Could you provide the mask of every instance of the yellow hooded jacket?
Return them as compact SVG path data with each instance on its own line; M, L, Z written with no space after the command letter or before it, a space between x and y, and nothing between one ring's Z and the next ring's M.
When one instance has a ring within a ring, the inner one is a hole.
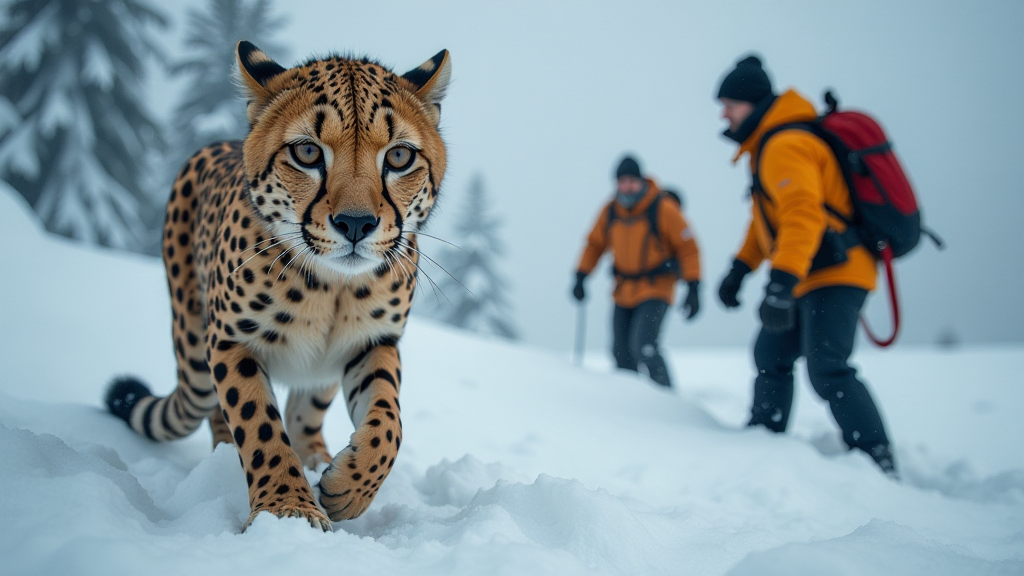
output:
M699 253L696 240L678 205L667 198L661 198L657 214L658 242L653 241L646 212L653 202L659 199L660 191L655 182L647 178L648 190L634 208L628 210L612 199L612 209L616 211L616 219L608 226L608 204L604 205L589 235L577 269L587 275L594 269L604 252L610 249L613 253L614 267L626 273L637 273L647 270L673 256L678 260L681 270L680 274L685 282L699 280L701 275ZM613 296L616 305L631 309L648 300L661 300L671 305L674 301L675 286L680 276L664 275L651 278L627 279L617 278Z
M815 289L828 286L849 286L874 290L877 275L876 262L867 249L859 245L849 249L847 262L810 272L811 262L818 250L826 227L841 233L847 228L843 221L825 209L826 204L847 218L852 217L853 210L849 191L835 156L825 142L806 131L797 129L780 131L769 139L764 150L758 150L762 137L768 130L786 123L814 121L818 114L809 101L793 90L788 90L777 98L752 134L743 142L733 161L749 153L751 173L760 161L760 179L768 201L756 194L752 196L752 217L743 245L735 257L755 270L764 259L771 259L771 267L795 275L800 281L794 289L794 297L800 297ZM765 217L775 233L774 239L765 224Z

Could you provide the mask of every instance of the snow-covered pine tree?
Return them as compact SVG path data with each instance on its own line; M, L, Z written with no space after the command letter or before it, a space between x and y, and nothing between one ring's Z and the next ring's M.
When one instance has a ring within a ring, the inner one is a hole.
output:
M236 79L235 47L240 40L249 40L277 59L285 56L283 47L272 41L273 33L282 26L283 18L273 13L271 0L209 0L204 9L191 9L188 14L186 42L187 58L173 65L172 74L188 76L187 88L181 101L176 108L171 123L173 130L172 153L167 156L170 164L167 169L170 174L175 174L187 158L200 148L213 142L244 138L249 129L245 108Z
M452 243L457 247L445 246L435 260L446 272L438 270L422 257L419 265L423 271L431 270L431 275L443 297L435 300L436 306L431 315L450 325L477 332L491 333L510 339L518 339L517 331L512 320L508 295L509 284L498 271L498 261L505 249L497 233L502 221L491 213L482 177L476 174L471 181L466 199L456 223ZM421 294L428 292L427 287L420 285Z
M150 150L163 145L161 131L144 104L143 81L147 65L162 54L151 36L155 28L167 25L162 15L139 0L16 0L6 5L0 24L0 176L23 194L49 230L82 240L120 248L139 250L146 242L148 212L160 210L143 185Z

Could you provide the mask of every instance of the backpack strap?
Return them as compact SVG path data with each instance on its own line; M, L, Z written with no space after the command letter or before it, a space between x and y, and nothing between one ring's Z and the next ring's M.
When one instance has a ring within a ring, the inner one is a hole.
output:
M661 243L660 231L658 227L658 214L659 206L666 197L665 193L659 192L658 194L646 211L649 227L649 231L656 242Z
M666 195L660 191L645 213L649 223L649 232L654 236L656 241L660 242L660 232L658 228L658 208L662 201ZM608 217L606 221L605 233L607 238L610 231L612 223L619 218L616 213L614 206L616 201L613 199L608 205ZM630 218L631 222L635 218Z
M816 123L806 122L796 122L779 125L769 130L762 136L752 174L752 181L750 191L752 197L757 196L761 199L757 203L765 226L773 240L776 238L776 232L769 222L763 202L773 202L767 194L760 178L760 165L765 146L770 138L782 131L796 129L808 132L824 141L834 156L834 151L822 134ZM862 242L855 228L855 222L850 218L842 214L829 204L825 203L823 208L829 213L844 223L847 230L840 235L847 246L852 247Z
M658 277L668 275L680 275L680 264L675 256L671 256L655 266L637 273L625 273L613 266L611 271L617 280L631 280L646 279L652 282ZM645 255L649 246L648 242L651 238L665 249L658 226L658 216L659 206L667 196L660 191L645 213L649 226L648 234L644 241L643 251ZM608 225L606 229L606 235L610 232L611 222L616 218L613 200L609 205Z
M763 202L773 202L764 189L760 176L760 165L765 147L770 138L780 132L792 129L798 129L816 134L811 124L804 122L799 123L788 123L777 126L769 130L761 137L757 157L754 161L750 194L760 211L764 225L772 239L776 239L776 231L770 223Z
M652 282L659 277L668 275L677 276L680 274L680 267L677 259L673 257L664 261L652 268L636 273L625 273L613 266L612 272L617 280L638 280L645 279Z
M751 181L751 193L752 201L756 203L761 214L761 220L764 224L769 236L774 240L777 234L768 217L764 202L772 202L761 181L761 159L764 153L765 146L769 138L784 130L804 130L823 140L824 139L816 124L809 122L794 122L786 124L781 124L767 131L761 138L761 145L758 151L758 157L755 163ZM854 220L843 214L833 206L825 203L824 207L825 211L842 221L846 226L846 230L841 234L826 229L818 253L811 259L811 273L847 260L845 257L838 260L835 254L826 254L821 251L837 248L834 243L824 241L837 239L828 236L833 234L848 249L863 243L858 233ZM825 145L829 151L833 150L825 139Z
M795 129L806 131L816 136L821 137L816 129L814 124L807 122L790 123L782 124L768 130L761 138L758 150L758 156L754 163L754 168L752 172L752 181L750 191L752 195L762 194L767 200L767 195L762 184L760 177L760 166L761 160L765 146L770 138L778 133L786 130Z

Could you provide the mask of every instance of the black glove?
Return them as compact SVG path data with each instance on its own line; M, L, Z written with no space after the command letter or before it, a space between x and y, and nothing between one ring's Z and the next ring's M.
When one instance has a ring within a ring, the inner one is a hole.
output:
M734 259L731 270L722 281L719 288L719 297L723 304L728 308L735 308L740 306L737 296L745 276L751 272L751 268L746 264L738 259Z
M587 275L582 272L576 272L576 283L572 291L572 294L577 301L583 301L585 298L585 293L583 283Z
M699 294L699 281L694 280L687 283L688 291L682 306L685 314L685 319L689 321L693 319L698 313L700 309Z
M796 303L791 291L799 281L797 277L784 271L773 269L770 274L770 281L766 288L766 294L759 311L764 328L770 332L784 332L794 327L796 319Z

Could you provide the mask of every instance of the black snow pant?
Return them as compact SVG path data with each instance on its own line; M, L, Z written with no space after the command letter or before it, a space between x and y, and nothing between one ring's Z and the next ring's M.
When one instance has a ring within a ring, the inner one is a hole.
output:
M793 364L801 356L805 357L810 381L816 393L829 402L832 413L842 432L845 443L851 448L859 448L869 453L873 447L889 443L880 415L866 387L856 376L856 370L848 365L848 359L852 352L859 314L868 293L864 289L837 286L817 289L798 299L796 324L792 329L778 334L761 329L754 348L754 358L758 373L755 382L750 425L762 425L775 432L784 432L787 426L794 392Z
M615 306L613 317L613 355L619 368L638 372L638 365L643 364L652 380L661 386L672 387L667 367L658 347L658 340L661 324L669 305L661 300L647 300L633 308Z

